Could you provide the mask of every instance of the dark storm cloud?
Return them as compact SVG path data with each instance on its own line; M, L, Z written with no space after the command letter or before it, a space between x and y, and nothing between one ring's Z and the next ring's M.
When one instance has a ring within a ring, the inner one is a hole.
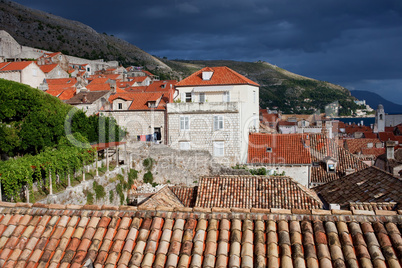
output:
M347 86L351 89L369 90L373 91L382 86L387 98L402 104L402 93L395 97L391 89L402 91L400 65L402 58L402 1L398 0L301 0L220 0L188 1L178 0L130 1L126 0L110 1L80 1L18 0L21 4L85 23L99 32L105 32L122 38L152 54L173 59L228 59L248 61L264 60L299 74Z

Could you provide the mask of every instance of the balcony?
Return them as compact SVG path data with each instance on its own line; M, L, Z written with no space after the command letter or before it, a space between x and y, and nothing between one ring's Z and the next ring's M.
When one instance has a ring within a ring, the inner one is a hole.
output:
M235 113L239 112L239 102L185 102L181 103L167 103L167 113L173 114L176 113Z

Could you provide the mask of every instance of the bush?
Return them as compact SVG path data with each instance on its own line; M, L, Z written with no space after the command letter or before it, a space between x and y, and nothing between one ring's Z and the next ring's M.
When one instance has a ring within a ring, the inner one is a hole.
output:
M93 183L93 187L95 192L96 200L98 200L103 199L106 195L105 191L103 186L98 184L95 180Z
M85 195L86 193L87 200L87 204L92 205L94 201L94 197L92 193L88 191L84 192Z
M143 160L143 167L146 168L144 169L148 171L152 170L153 164L154 164L154 160L151 158L147 158Z
M113 190L110 190L109 193L109 199L110 203L113 203L114 198L114 194Z
M263 167L262 168L256 169L249 169L250 174L253 175L265 175L267 174L267 170Z
M144 174L143 178L143 182L146 183L151 183L152 185L153 181L153 174L149 171L148 171Z

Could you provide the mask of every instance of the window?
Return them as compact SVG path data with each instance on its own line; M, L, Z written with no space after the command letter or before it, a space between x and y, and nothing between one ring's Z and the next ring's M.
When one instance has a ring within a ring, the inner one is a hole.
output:
M214 141L213 144L213 155L216 156L224 156L224 142L222 141Z
M190 129L189 116L180 116L180 130L188 130Z
M223 129L223 116L221 115L215 115L214 118L213 122L214 130L219 130Z
M272 152L272 147L266 147L266 152Z
M186 141L181 141L180 143L179 141L179 146L180 150L189 150L191 149L190 142Z
M335 165L333 164L328 164L328 172L335 172Z
M199 98L199 102L203 102L201 103L205 102L205 93L200 93Z
M120 110L124 109L122 107L122 103L118 103L118 109Z
M185 92L185 102L191 102L192 100L192 96L191 92L187 92L186 94Z
M224 91L223 98L223 102L230 102L230 92L226 91L225 93Z

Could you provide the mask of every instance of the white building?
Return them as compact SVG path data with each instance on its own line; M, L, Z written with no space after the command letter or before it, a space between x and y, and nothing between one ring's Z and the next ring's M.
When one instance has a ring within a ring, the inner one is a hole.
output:
M45 74L34 61L23 61L21 62L8 62L0 63L0 78L17 82L25 84L30 86L34 88L38 88L40 84L45 80Z
M168 142L173 148L185 150L208 150L218 162L230 164L245 163L247 159L248 137L250 132L258 132L259 128L259 85L251 80L226 67L207 67L180 81L175 87L178 92L175 102L167 104L168 122Z

